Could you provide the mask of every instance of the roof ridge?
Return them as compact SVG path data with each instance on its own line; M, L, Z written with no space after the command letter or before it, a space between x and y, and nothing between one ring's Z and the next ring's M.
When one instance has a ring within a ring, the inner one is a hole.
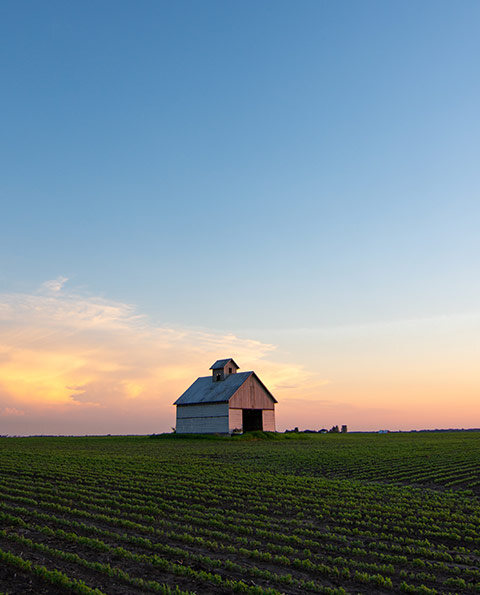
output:
M227 358L216 360L209 369L214 369L223 368L227 363L231 361L235 365L237 369L241 369L232 357L229 358Z

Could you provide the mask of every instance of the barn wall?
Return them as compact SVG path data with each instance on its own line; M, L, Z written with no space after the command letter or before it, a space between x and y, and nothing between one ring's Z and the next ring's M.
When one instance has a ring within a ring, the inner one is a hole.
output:
M254 376L250 376L237 391L230 400L230 408L239 409L274 409L274 403L263 387Z
M270 431L275 432L275 414L274 410L263 410L262 414L263 416L263 430L266 431Z
M177 406L176 433L229 433L229 412L228 403L211 404L182 406Z
M238 429L242 430L243 419L242 416L242 409L235 409L229 408L229 429L231 433L234 429Z

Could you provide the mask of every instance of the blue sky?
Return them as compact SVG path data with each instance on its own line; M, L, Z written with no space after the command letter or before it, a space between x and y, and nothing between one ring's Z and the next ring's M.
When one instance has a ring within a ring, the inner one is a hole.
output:
M278 345L280 361L298 361L329 376L321 361L330 348L324 339L310 340L312 329L316 331L477 315L479 311L479 107L480 5L476 2L321 2L254 1L240 2L54 2L4 1L0 7L1 71L0 285L4 295L35 294L45 281L66 277L76 294L131 304L154 323L176 329L195 329ZM454 341L460 345L463 333L457 328ZM441 367L446 355L439 354L437 365ZM338 345L338 359L347 346Z

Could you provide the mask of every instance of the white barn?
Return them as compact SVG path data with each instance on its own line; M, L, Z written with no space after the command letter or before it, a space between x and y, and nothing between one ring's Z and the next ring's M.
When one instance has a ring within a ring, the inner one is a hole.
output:
M227 434L237 430L244 432L256 430L275 431L275 407L276 400L270 392L253 371L237 372L239 367L232 358L218 360L211 366L212 376L200 377L175 401L176 409L176 433L218 433Z

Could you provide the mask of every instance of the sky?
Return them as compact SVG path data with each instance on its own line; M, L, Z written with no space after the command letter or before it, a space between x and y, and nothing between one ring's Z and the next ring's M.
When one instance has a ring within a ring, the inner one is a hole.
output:
M474 0L414 2L291 0L201 1L2 1L0 13L0 434L50 434L147 433L169 431L175 424L174 400L217 359L234 356L242 371L253 369L277 398L277 428L321 428L346 423L351 430L480 427L480 233L480 75L480 4Z

